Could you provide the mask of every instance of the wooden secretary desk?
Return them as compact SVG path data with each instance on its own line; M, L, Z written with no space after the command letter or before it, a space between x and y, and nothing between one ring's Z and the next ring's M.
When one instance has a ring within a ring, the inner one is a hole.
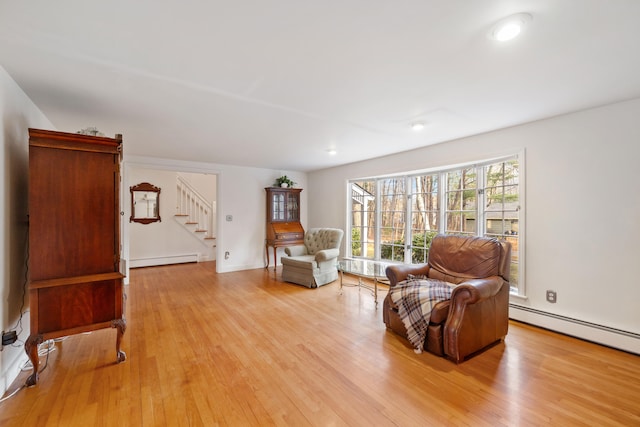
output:
M123 276L120 271L120 167L122 144L121 134L111 138L33 129L29 129L29 257L30 335L25 344L25 350L33 365L33 373L27 380L27 386L37 384L39 366L38 345L45 340L105 328L116 328L116 362L124 361L126 356L120 349L122 338L126 328L123 306Z
M302 189L293 188L265 187L266 195L266 243L265 247L266 255L266 268L268 268L270 263L269 254L269 246L273 247L274 263L274 271L277 264L277 248L300 244L304 244L304 230L300 222L300 193Z

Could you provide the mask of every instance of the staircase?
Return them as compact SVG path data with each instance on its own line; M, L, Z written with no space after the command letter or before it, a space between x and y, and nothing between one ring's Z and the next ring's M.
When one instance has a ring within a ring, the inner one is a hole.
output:
M216 239L214 234L215 206L215 202L209 202L186 180L179 173L177 176L177 198L175 219L186 229L208 246L216 247Z

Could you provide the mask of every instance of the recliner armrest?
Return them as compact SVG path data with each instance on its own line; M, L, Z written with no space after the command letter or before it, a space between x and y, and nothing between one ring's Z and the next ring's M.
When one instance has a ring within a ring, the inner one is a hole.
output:
M443 348L446 356L459 363L467 356L506 335L508 327L508 284L499 276L492 276L487 278L468 280L456 286L453 291L451 296L449 313L443 329Z
M318 262L327 261L338 257L339 255L339 249L335 248L331 249L326 249L316 252L315 257L316 262Z
M499 292L503 285L503 279L498 276L493 276L486 278L468 280L456 286L453 291L451 296L451 300L454 301L460 300L467 304L473 304L486 299L493 297Z
M427 276L430 269L429 264L399 264L393 265L387 267L385 271L386 275L390 282L391 288L401 281L406 280L409 274L416 275L423 275Z
M308 254L307 249L305 245L297 245L293 246L285 247L285 253L289 256L299 256L306 255Z

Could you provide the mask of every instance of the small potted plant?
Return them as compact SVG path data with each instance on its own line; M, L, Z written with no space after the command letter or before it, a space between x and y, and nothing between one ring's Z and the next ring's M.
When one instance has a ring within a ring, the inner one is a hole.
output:
M285 175L282 176L276 179L275 186L285 188L293 187L296 183L294 182Z

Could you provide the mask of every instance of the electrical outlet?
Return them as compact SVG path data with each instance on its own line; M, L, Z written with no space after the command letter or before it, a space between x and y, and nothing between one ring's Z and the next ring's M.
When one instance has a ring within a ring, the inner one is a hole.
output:
M2 335L2 346L10 345L16 342L17 340L17 335L16 331L12 331L4 332L3 330Z
M556 291L551 290L547 290L546 293L546 300L550 303L556 303L557 301L557 295Z

